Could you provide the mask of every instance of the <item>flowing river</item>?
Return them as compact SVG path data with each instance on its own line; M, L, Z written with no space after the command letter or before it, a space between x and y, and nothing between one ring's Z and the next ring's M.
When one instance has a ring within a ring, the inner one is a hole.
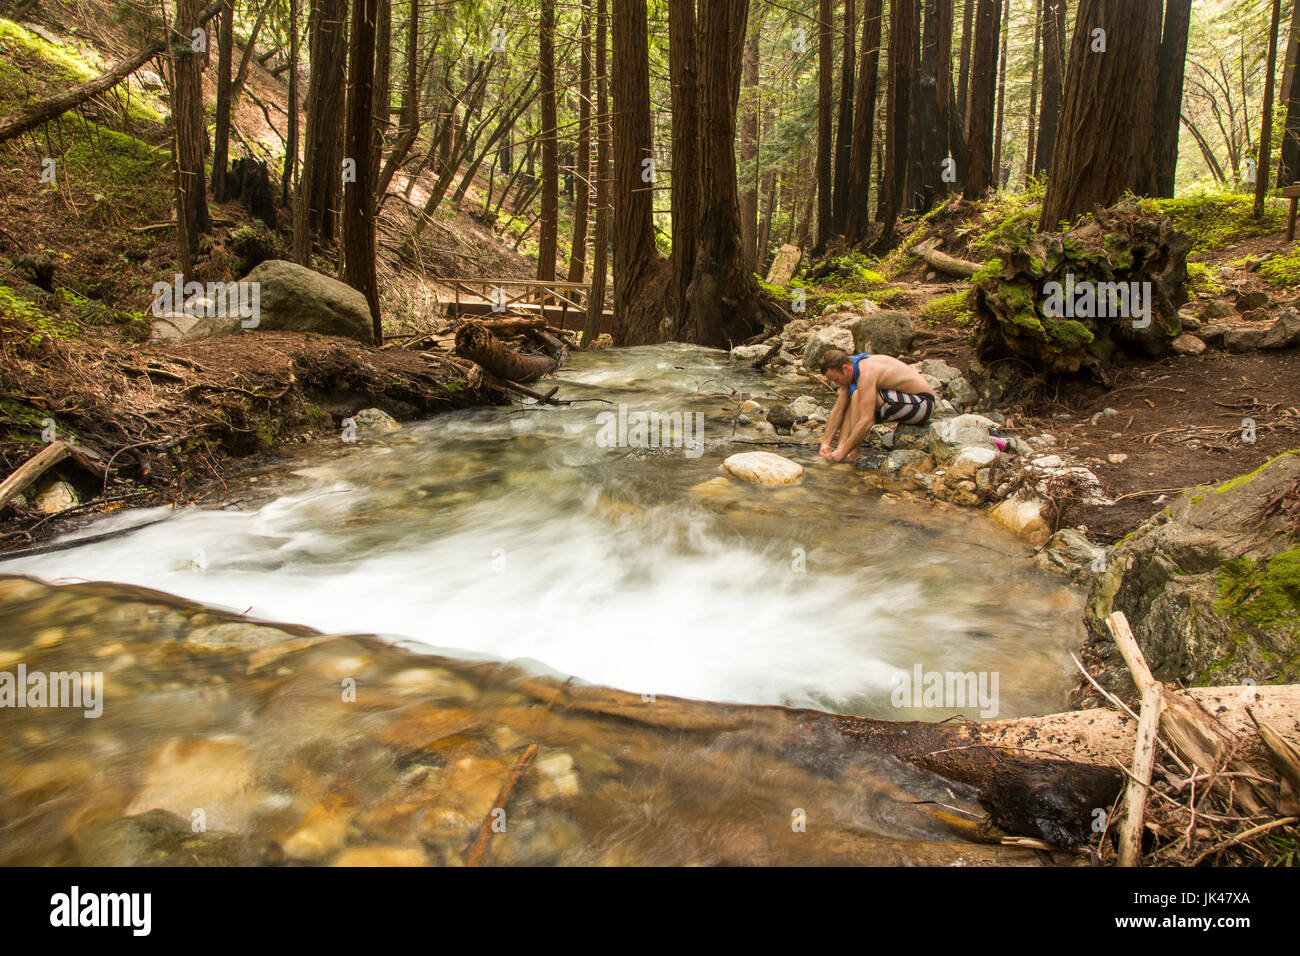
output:
M80 537L156 522L100 542L0 562L0 575L24 575L57 585L84 580L117 584L48 588L18 578L0 580L0 669L104 671L103 717L46 713L7 709L0 772L0 862L140 862L138 847L200 841L195 858L217 862L401 862L457 863L527 742L542 746L509 806L533 809L530 835L493 839L487 862L973 862L1013 851L973 845L910 802L925 798L979 812L967 795L898 761L853 751L819 730L800 743L778 709L724 705L774 705L896 720L1007 717L1062 711L1081 632L1081 597L1061 578L1035 569L1030 548L977 513L935 508L871 490L849 467L820 461L815 446L772 449L805 465L802 485L773 489L718 477L722 458L758 448L731 441L740 395L793 398L807 387L730 364L722 353L680 345L575 354L554 383L571 407L482 408L313 447L294 462L229 486L225 507L124 512L78 530ZM651 411L702 423L701 446L641 447L618 441L617 419ZM980 700L925 699L915 677L934 672L980 675ZM799 842L798 811L835 818L836 842ZM610 688L599 707L556 704L592 684ZM227 844L176 829L198 810ZM247 624L240 616L288 622L341 638ZM175 813L141 835L143 812ZM646 716L638 727L618 718L629 707ZM768 822L760 826L735 808L739 800Z

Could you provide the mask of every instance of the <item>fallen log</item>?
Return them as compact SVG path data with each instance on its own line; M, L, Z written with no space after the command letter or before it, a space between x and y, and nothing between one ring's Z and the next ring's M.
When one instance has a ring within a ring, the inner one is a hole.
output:
M935 248L938 240L930 240L915 247L914 251L921 256L928 265L935 270L946 274L970 277L982 268L982 264L954 257L939 251Z
M4 507L10 499L23 491L48 470L67 458L69 453L69 446L61 440L52 442L41 451L16 469L0 486L0 510Z
M496 377L513 382L529 382L555 370L560 365L556 359L548 355L526 355L504 344L482 322L468 321L457 330L455 341L455 353L471 360Z
M142 67L147 61L167 50L166 38L155 41L100 75L66 92L41 101L0 120L0 144L56 118L86 101L108 90ZM222 11L222 3L210 5L199 14L199 24L204 24Z

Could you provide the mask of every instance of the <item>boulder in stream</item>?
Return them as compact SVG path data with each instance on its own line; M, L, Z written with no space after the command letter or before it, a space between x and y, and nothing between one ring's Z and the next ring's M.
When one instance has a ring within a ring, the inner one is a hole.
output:
M732 455L723 462L722 467L728 474L745 481L768 486L784 486L801 484L803 477L804 468L795 462L770 452L751 452Z

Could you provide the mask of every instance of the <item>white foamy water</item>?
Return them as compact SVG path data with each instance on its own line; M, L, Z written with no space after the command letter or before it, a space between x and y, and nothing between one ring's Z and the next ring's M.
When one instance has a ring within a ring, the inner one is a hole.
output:
M705 452L693 460L678 449L606 448L596 441L601 404L529 410L480 409L443 417L351 445L333 442L316 457L260 482L262 503L238 510L191 509L124 537L0 563L1 572L131 582L270 619L305 624L333 633L377 633L434 648L532 662L535 667L639 692L765 704L788 704L883 716L946 716L953 711L899 711L890 705L891 677L913 669L1000 672L1000 716L1054 710L1063 705L1070 665L1066 650L1081 638L1077 598L1062 590L1062 580L1031 570L1027 547L980 518L881 501L845 466L829 466L813 452L793 454L809 469L804 485L786 490L728 484L699 491L726 455L749 448L729 444L731 388L763 392L762 380L705 350L672 346L576 356L562 377L560 398L600 396L644 410L705 412ZM93 535L149 516L138 513L103 520L80 533Z

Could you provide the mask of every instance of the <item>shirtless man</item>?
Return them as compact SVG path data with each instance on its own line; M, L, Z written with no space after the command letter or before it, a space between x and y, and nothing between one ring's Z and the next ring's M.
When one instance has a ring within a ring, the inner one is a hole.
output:
M838 399L828 418L826 431L820 447L821 456L835 462L844 462L853 456L875 422L885 422L919 425L929 420L936 398L928 382L908 365L891 356L864 353L850 357L840 349L830 349L821 360L821 372L839 388ZM831 448L838 430L839 446Z

